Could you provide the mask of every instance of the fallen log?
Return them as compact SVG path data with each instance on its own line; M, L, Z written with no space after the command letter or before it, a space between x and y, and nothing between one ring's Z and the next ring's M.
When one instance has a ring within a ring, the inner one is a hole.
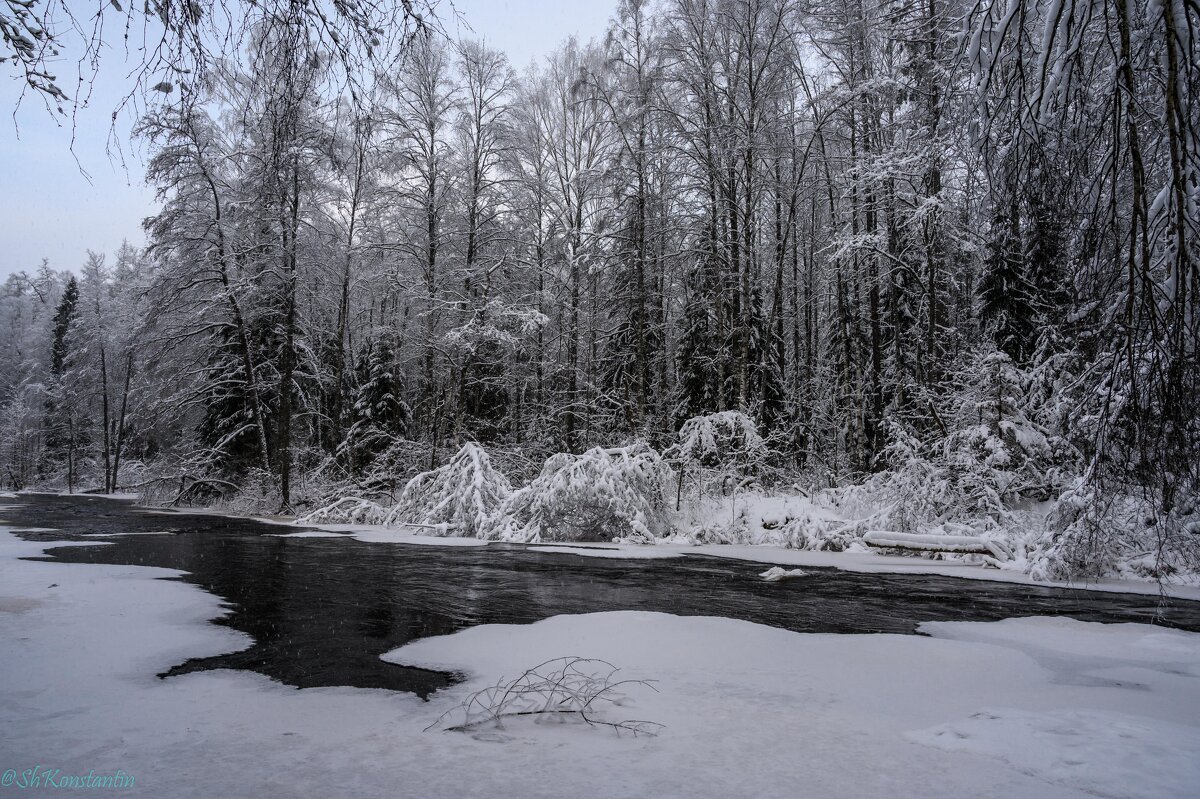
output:
M977 536L926 534L918 534L887 531L870 531L863 536L863 542L872 548L967 554L978 554L991 557L1002 562L1012 559L1012 553L1000 543Z

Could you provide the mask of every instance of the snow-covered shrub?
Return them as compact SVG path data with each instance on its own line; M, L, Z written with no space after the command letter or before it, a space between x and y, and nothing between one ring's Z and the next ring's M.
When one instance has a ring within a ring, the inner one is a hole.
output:
M514 485L523 485L533 481L539 475L548 456L554 449L543 445L539 442L533 441L519 445L515 444L489 447L489 455L494 466L508 477Z
M646 444L640 442L630 446L615 448L595 447L578 456L562 453L552 456L532 483L514 492L489 522L484 537L512 541L598 541L627 536L646 541L665 535L671 528L669 493L673 472L659 454Z
M891 440L884 453L890 468L871 477L860 486L851 487L840 492L846 505L857 509L860 516L873 505L872 526L880 529L917 533L948 522L968 519L986 528L993 527L1006 517L1007 510L997 483L1008 481L1002 474L999 479L987 455L994 441L976 427L963 431L955 431L929 445L924 445L908 431L893 423L889 429Z
M328 524L332 523L367 524L382 524L390 511L372 500L347 495L296 519L296 524Z
M678 435L678 444L672 450L672 454L687 462L710 469L745 468L755 465L766 457L766 446L753 420L739 411L724 411L712 414L694 417L683 423Z
M1033 375L1017 367L1006 355L994 350L974 354L956 373L966 376L951 391L929 401L939 427L933 434L921 435L893 420L888 429L890 441L882 456L887 468L858 485L835 492L849 514L870 519L865 528L919 534L954 530L956 535L992 535L1012 538L1019 526L1016 511L1022 506L1048 499L1063 490L1073 453L1066 441L1035 420L1029 395Z
M280 500L278 480L273 473L258 468L252 468L237 480L237 491L217 498L202 497L193 504L208 504L212 507L222 510L240 514L279 513Z
M1029 573L1039 579L1091 579L1108 576L1200 584L1200 496L1193 477L1190 483L1185 470L1170 467L1167 461L1143 451L1137 443L1144 422L1124 411L1132 400L1130 386L1113 374L1083 394L1078 389L1078 376L1087 359L1063 346L1059 354L1033 370L1039 420L1064 430L1093 456L1086 469L1062 470L1070 477L1053 484L1058 491L1043 529L1030 534L1026 540ZM1175 427L1175 434L1181 442L1200 431L1200 422Z
M786 520L780 527L776 536L784 546L791 549L840 552L862 548L861 538L871 525L865 520L855 519L847 520L839 516L837 512L817 504L812 504Z
M1144 497L1114 491L1104 492L1092 482L1082 477L1060 497L1044 531L1029 546L1029 572L1035 579L1073 580L1112 576L1140 579L1195 581L1200 563L1200 510L1195 497L1183 496L1176 512L1169 514L1156 513L1153 502Z
M678 435L678 442L665 453L679 468L678 495L689 494L688 511L698 527L698 540L709 542L744 540L745 536L738 528L737 513L737 497L741 490L753 482L767 459L768 449L752 419L739 411L724 411L690 418L682 425ZM705 498L730 497L728 510L711 508L712 503Z
M478 536L492 516L513 493L507 478L492 467L488 454L476 444L467 442L450 461L440 468L417 475L404 488L396 504L383 520L384 524L412 524L432 527L435 533L463 536Z
M118 492L130 487L139 485L152 477L152 470L143 460L129 459L121 462L119 466L119 472L115 481Z
M826 505L822 496L811 498L798 494L771 494L754 491L745 493L734 505L732 498L710 497L694 502L689 509L691 518L698 520L681 540L694 544L739 544L780 546L796 549L841 551L850 547L862 534L857 521L848 521L832 508Z
M388 495L386 505L394 503L397 493L410 480L422 471L423 467L430 464L431 456L431 447L426 443L404 439L395 440L383 451L375 456L356 482L372 492Z

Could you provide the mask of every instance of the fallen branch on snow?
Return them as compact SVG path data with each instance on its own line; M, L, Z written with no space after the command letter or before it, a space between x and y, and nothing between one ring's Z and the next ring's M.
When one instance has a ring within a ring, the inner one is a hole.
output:
M536 721L580 721L592 726L610 727L618 734L627 732L633 735L656 735L662 724L640 720L608 721L599 716L605 705L620 706L626 698L617 689L630 686L644 686L656 691L650 680L614 680L617 668L607 661L572 656L552 659L526 671L509 683L502 680L495 685L472 694L458 707L448 711L425 730L440 728L444 731L471 731L484 727L503 729L503 720L530 715ZM461 713L461 722L448 724L449 719Z

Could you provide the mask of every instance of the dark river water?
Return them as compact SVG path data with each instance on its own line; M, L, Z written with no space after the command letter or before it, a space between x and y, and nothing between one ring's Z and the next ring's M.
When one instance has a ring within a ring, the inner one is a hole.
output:
M455 675L385 663L378 656L409 641L488 623L529 623L558 614L629 610L732 617L801 632L913 634L919 622L937 620L991 621L1013 616L1062 615L1088 621L1154 623L1200 632L1200 602L1162 601L1159 597L1053 588L922 575L862 574L806 567L807 577L767 584L757 577L767 565L705 556L656 560L616 560L541 552L521 546L451 547L364 543L348 538L285 538L274 535L298 530L241 519L146 511L124 502L95 498L28 495L0 501L0 523L16 527L20 536L30 540L69 540L85 534L171 531L170 535L112 537L113 545L57 548L45 559L65 562L157 566L187 571L181 579L231 602L233 613L215 622L249 634L256 642L246 651L178 664L167 675L214 668L248 669L298 687L343 685L409 691L425 696L456 681ZM21 527L55 528L53 533L20 532Z

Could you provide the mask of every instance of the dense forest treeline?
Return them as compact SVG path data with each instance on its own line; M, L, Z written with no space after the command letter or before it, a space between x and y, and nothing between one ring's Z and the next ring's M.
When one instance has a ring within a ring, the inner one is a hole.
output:
M385 491L403 477L441 464L465 441L480 442L515 476L534 473L546 456L641 439L664 451L687 419L730 409L748 415L769 444L775 478L817 487L853 483L925 462L964 492L1010 505L1061 498L1056 534L1094 546L1094 529L1138 530L1164 552L1195 550L1200 449L1197 293L1200 283L1200 7L1189 0L919 0L831 3L816 0L620 0L603 41L569 41L523 72L487 46L418 29L390 69L350 82L290 3L257 27L240 52L150 110L138 125L162 209L145 223L149 247L90 257L77 278L47 268L9 277L2 296L2 459L11 485L133 486L162 473L257 484L286 508L313 503L321 480ZM1006 476L963 488L983 466Z

